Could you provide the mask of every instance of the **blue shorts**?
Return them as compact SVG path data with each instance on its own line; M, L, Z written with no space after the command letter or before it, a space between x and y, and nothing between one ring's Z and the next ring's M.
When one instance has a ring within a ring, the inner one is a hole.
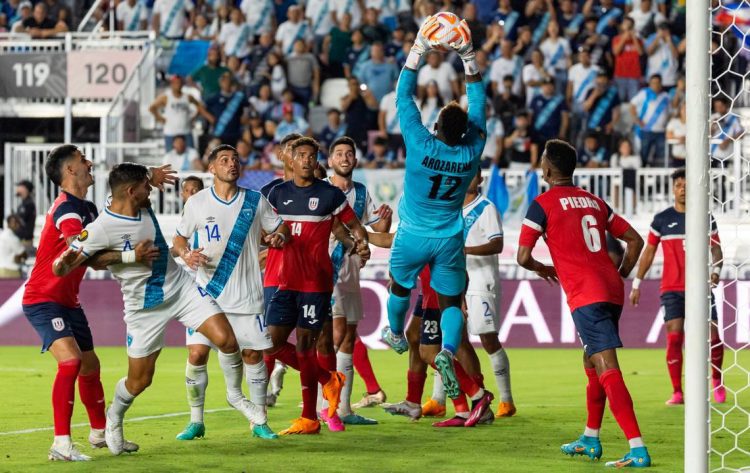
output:
M664 310L664 322L685 317L685 291L671 291L662 293L660 297L662 306ZM711 318L715 323L718 319L715 299L713 293L711 293Z
M608 349L619 348L623 346L619 335L619 319L622 312L622 306L605 302L600 302L580 307L573 311L572 316L580 339L583 345L585 353L590 356Z
M55 340L66 337L73 337L81 351L86 352L94 349L92 334L86 317L81 307L69 308L53 302L46 302L37 304L23 305L23 312L38 334L42 341L42 352L46 352Z
M273 296L277 291L278 290L278 286L268 286L270 287L265 287L263 288L264 300L264 311L267 313L270 302Z
M442 332L440 327L441 313L439 309L424 309L422 319L421 326L420 345L442 345Z
M390 268L391 276L396 283L407 289L414 288L418 276L426 264L429 264L431 273L431 287L439 294L446 296L454 296L462 294L465 288L466 280L466 259L464 253L464 238L462 232L447 238L430 238L406 232L402 229L397 229L391 251Z
M330 316L331 292L325 292L307 293L288 290L278 290L272 297L266 313L266 322L268 326L295 326L306 329L320 331L324 323Z

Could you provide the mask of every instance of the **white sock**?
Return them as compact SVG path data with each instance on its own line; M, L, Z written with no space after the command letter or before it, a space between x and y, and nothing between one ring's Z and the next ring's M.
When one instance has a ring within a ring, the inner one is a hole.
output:
M203 423L204 419L204 412L205 394L208 382L207 365L193 365L187 361L186 366L186 386L188 403L191 409L191 423Z
M434 375L433 390L431 398L436 401L441 405L445 405L446 401L446 395L444 390L444 386L439 372L436 371L432 374Z
M218 357L219 363L224 375L226 386L228 402L234 404L241 401L244 397L242 389L243 364L240 351L239 350L233 353L224 353L219 350Z
M71 436L69 435L55 435L54 437L53 446L60 449L66 449L70 447L72 443Z
M265 410L266 408L266 399L268 383L268 378L267 369L265 363L262 361L256 364L245 364L244 366L246 382L251 402L257 406Z
M629 440L629 445L631 449L633 448L644 447L645 445L641 437L636 437Z
M454 416L459 417L464 419L468 419L469 415L469 412L456 412Z
M472 396L470 396L471 401L476 401L480 399L484 396L485 392L485 390L484 389L480 387L478 391Z
M345 380L340 399L338 410L339 416L343 417L352 413L351 404L351 399L353 384L353 379L354 371L352 354L343 353L339 351L336 355L337 367L337 371L342 372L345 376Z
M130 407L135 397L127 389L125 385L126 378L122 378L116 384L114 397L110 407L107 412L108 416L111 414L110 420L121 422L124 417L125 413Z
M509 360L504 349L500 348L499 350L489 356L499 392L501 402L512 403L513 399L511 389L510 371Z
M599 438L599 435L600 429L594 429L587 427L585 427L583 436Z

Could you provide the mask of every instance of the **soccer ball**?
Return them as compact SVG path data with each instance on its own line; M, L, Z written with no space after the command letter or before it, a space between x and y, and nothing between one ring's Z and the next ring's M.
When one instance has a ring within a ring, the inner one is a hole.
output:
M453 13L449 12L439 12L432 17L437 21L439 27L432 30L427 37L434 50L445 52L452 50L450 44L455 42L462 38L466 40L464 31L459 26L461 19Z

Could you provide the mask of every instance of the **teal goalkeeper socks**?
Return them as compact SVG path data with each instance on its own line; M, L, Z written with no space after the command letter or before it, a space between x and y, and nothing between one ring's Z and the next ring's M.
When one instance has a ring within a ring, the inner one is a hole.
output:
M393 294L389 289L389 295L387 303L388 317L391 332L399 336L403 335L405 319L407 313L409 309L410 301L410 296L402 297Z
M443 341L443 348L446 349L455 355L458 347L461 342L464 319L461 310L457 307L452 306L444 310L441 315L441 323L440 323Z

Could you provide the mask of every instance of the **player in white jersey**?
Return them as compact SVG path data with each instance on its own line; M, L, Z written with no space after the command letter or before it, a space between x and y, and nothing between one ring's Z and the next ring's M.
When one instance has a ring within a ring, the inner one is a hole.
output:
M336 371L343 372L346 378L337 413L343 424L366 425L377 424L377 421L363 417L354 413L351 406L351 398L354 372L353 359L354 346L357 338L357 326L364 316L359 273L362 260L355 254L350 256L342 243L332 234L330 238L329 251L334 268L334 285L332 308L334 346L338 347L336 355ZM390 231L392 211L390 207L384 204L377 208L365 186L353 180L352 175L357 164L355 143L351 138L344 136L335 140L330 147L328 165L335 172L327 181L344 192L350 205L361 222L376 232L386 232ZM331 420L328 424L332 429Z
M123 450L123 417L137 395L143 392L152 382L156 360L164 343L164 336L167 325L173 319L204 334L219 350L219 360L227 386L227 401L254 424L266 424L266 412L251 404L242 394L242 360L238 344L228 320L215 301L205 290L196 285L189 275L172 259L155 215L150 207L148 172L146 167L132 163L123 163L114 167L109 176L109 184L112 194L112 202L94 222L90 223L53 264L53 273L62 277L80 265L90 256L101 250L123 251L122 262L108 267L121 286L124 302L127 333L128 375L117 383L113 400L107 411L105 434L106 443L112 453L118 456ZM159 251L159 256L149 265L134 263L132 242L151 240ZM279 245L282 238L278 237L269 243Z
M251 402L265 411L268 376L261 351L272 346L265 324L261 271L258 259L259 245L263 234L275 234L286 240L288 231L265 198L259 192L241 188L237 184L242 169L236 149L229 145L220 145L212 149L208 157L208 169L214 176L214 185L196 194L186 202L173 244L173 253L180 256L187 266L196 271L196 281L220 306L227 316L242 351L245 375ZM188 402L191 407L191 421L177 437L182 441L204 436L203 408L208 377L206 364L212 343L203 334L188 328L186 340L189 350L189 356L186 367L186 379ZM253 426L253 436L275 440L276 435L267 424ZM197 249L191 245L197 234Z

